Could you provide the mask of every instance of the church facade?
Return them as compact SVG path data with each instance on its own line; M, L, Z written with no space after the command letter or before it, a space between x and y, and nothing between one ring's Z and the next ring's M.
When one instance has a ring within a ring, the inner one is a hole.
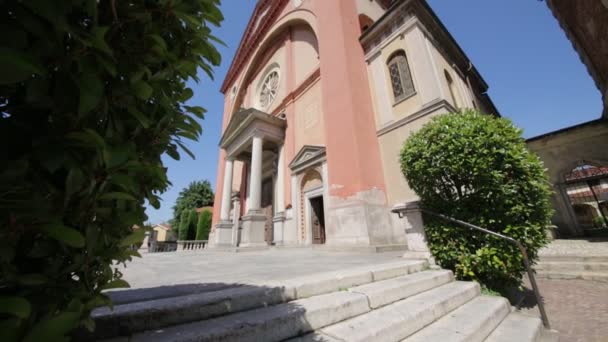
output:
M387 0L259 0L249 22L221 89L225 97L216 194L210 245L247 247L328 245L341 247L407 246L406 223L390 212L393 205L417 199L399 170L399 151L408 136L435 116L454 112L461 108L476 108L487 113L498 114L486 92L488 86L464 53L424 0L391 1Z

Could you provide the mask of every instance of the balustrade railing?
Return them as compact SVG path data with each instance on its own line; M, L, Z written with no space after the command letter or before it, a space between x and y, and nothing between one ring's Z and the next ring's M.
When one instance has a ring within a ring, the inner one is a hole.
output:
M208 243L208 240L178 240L177 243L178 247L177 248L178 251L182 251L193 250L191 251L205 249Z

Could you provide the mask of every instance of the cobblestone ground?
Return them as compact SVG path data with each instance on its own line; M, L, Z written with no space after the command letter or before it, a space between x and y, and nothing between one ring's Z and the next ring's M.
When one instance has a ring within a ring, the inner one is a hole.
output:
M608 342L608 283L580 280L560 280L536 279L545 302L545 306L552 328L559 331L560 342ZM522 311L538 316L538 310L536 306L532 308L522 308ZM527 307L532 300L530 295L522 305Z

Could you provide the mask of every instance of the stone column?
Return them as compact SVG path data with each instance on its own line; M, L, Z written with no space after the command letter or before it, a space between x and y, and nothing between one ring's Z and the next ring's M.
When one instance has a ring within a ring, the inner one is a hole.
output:
M220 220L215 227L215 231L210 236L209 246L212 248L215 247L227 247L232 245L232 235L233 223L230 218L232 187L233 165L233 159L227 157L225 161L221 206L220 211Z
M223 182L222 195L221 210L220 217L221 221L230 221L231 194L232 188L233 166L233 160L228 158L227 158L225 162L225 172Z
M277 192L276 190L277 197L275 202L276 204L276 213L283 213L285 210L285 194L284 163L284 147L282 144L279 148L279 152L277 164L277 175L276 180Z
M232 198L234 210L232 221L233 219L232 240L232 246L236 247L238 246L239 238L239 228L240 210L241 206L240 201L240 195L239 193L235 193L235 194Z
M265 228L266 216L262 214L261 209L262 171L263 143L263 138L255 135L252 139L252 153L250 175L249 185L250 189L250 196L248 200L248 214L242 217L242 230L240 247L262 247L267 246L265 239Z
M276 189L275 210L275 214L273 220L273 241L275 245L284 245L284 233L285 211L285 194L284 163L284 145L280 145L279 150L277 164L277 171L275 183Z
M248 207L250 212L259 212L261 207L262 166L263 146L263 139L258 136L254 136L252 140L252 153L251 164L250 187L251 188L249 201L251 202Z

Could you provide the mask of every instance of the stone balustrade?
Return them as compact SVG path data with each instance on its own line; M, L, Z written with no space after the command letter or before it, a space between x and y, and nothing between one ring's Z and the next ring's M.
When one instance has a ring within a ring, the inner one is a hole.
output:
M202 250L206 248L208 243L208 240L178 240L177 243L177 250L180 251L189 251Z

